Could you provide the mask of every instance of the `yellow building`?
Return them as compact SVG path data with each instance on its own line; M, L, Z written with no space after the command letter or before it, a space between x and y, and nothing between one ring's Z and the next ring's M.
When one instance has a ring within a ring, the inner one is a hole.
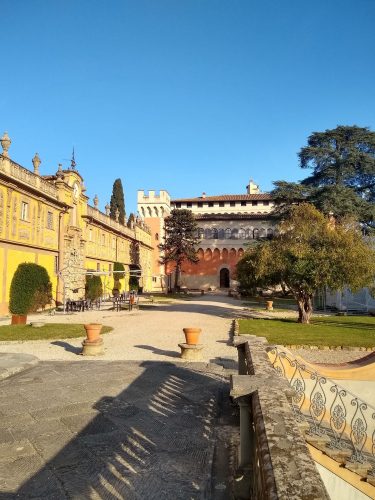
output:
M99 212L97 196L94 200L94 206L89 206L82 177L75 169L63 170L61 164L54 175L42 176L39 172L40 160L37 154L33 157L33 172L11 160L8 152L11 142L6 132L0 140L3 151L0 155L0 270L3 277L0 287L0 315L8 313L9 293L10 285L15 271L20 263L33 262L44 266L48 271L53 287L53 297L58 303L66 299L78 299L84 297L85 275L87 270L111 273L115 261L125 264L126 277L123 281L123 290L126 289L130 270L139 268L141 277L140 284L145 291L151 290L152 248L150 230L138 219L130 228L109 217L109 207L105 213ZM105 293L110 294L113 286L113 274L103 275L102 279ZM133 261L136 253L138 262Z

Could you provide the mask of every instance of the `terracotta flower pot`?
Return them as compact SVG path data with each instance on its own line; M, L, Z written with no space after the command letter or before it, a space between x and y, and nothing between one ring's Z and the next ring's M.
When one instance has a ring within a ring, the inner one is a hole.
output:
M12 314L11 323L13 325L22 325L26 324L27 319L27 315L22 315L14 314L13 316Z
M186 344L191 345L195 345L199 343L199 336L201 332L201 328L183 328L183 331L185 335L186 340Z
M86 331L87 336L87 340L90 342L95 342L99 340L100 338L100 333L102 328L102 324L92 323L88 324L85 324L84 327Z
M273 301L271 300L267 301L266 302L266 310L268 311L272 311L273 309Z

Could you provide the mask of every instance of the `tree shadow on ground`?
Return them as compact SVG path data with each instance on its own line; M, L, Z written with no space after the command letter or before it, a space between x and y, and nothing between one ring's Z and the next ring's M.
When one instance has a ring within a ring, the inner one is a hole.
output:
M76 498L173 499L196 499L206 497L210 489L210 470L213 453L216 400L225 385L219 377L184 368L171 363L151 362L135 363L94 361L89 363L42 363L28 373L28 377L13 377L12 385L6 385L5 389L16 398L24 393L23 414L35 420L20 433L29 441L23 448L14 443L19 455L17 460L8 460L1 475L7 479L0 482L0 499L23 498L54 499ZM113 396L113 390L121 377L126 388ZM62 404L49 398L49 394L59 395L70 400ZM98 389L99 380L105 380L105 385ZM65 393L61 384L71 388ZM34 410L39 403L40 410Z

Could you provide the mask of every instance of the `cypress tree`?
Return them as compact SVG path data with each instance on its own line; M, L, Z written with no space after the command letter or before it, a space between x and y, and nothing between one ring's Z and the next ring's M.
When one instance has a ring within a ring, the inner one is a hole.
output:
M121 179L115 179L113 186L112 194L110 202L110 217L115 220L116 218L116 211L118 208L119 214L119 222L124 225L125 221L125 204L123 188L122 184Z

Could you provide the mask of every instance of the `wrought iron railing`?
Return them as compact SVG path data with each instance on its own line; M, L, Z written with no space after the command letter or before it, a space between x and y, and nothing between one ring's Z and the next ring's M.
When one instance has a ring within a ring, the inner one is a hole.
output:
M274 367L280 375L286 377L294 391L292 398L292 406L298 421L306 420L309 425L308 433L317 436L324 436L328 438L326 446L334 450L343 450L350 451L348 460L353 463L361 464L370 463L371 475L375 475L375 407L369 404L334 381L308 368L296 359L291 359L286 352L280 350L276 347L271 347L269 351L269 356Z

